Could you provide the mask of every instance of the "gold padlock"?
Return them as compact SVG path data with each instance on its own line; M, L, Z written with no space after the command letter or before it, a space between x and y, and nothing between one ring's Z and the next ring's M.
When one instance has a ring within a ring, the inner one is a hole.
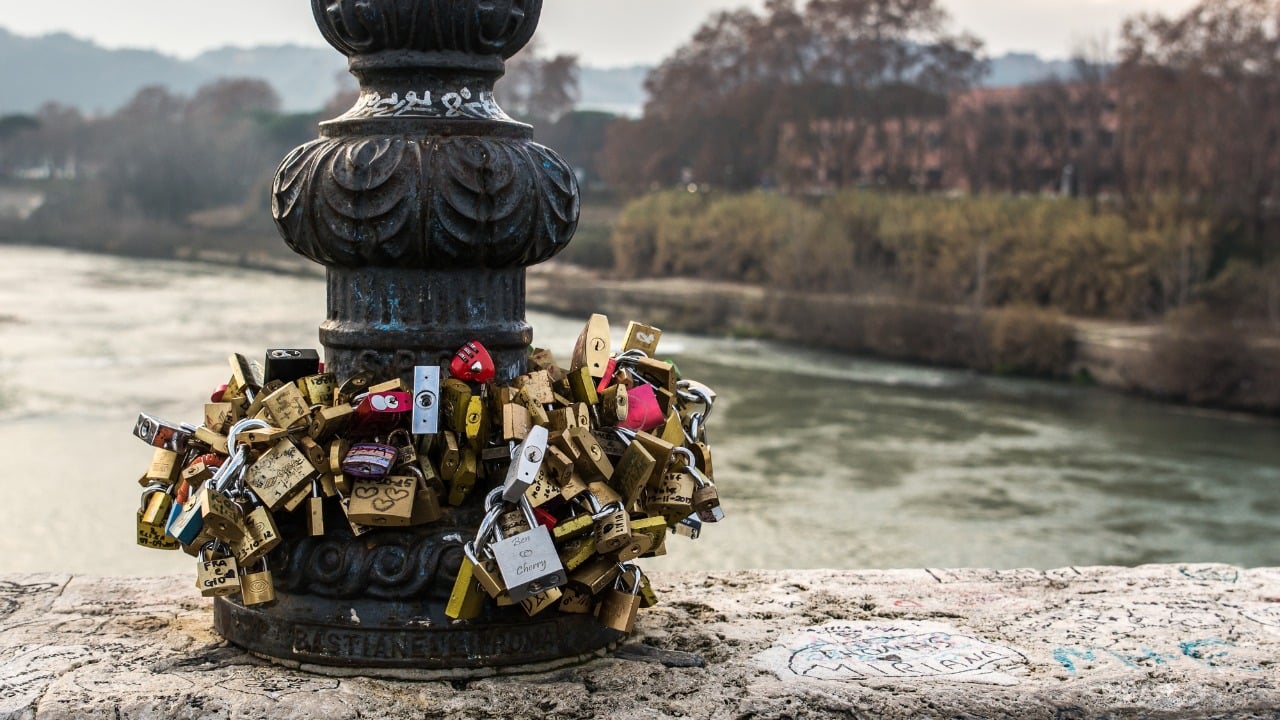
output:
M411 523L414 506L413 500L417 485L417 479L411 476L389 476L381 478L358 478L354 481L347 514L350 521L360 524L371 526L406 526Z
M562 612L580 614L591 613L593 606L593 597L577 587L564 587L562 593L559 608Z
M612 505L604 507L601 512L592 516L596 519L595 532L595 543L596 551L602 555L616 552L631 543L633 534L630 527L629 515L625 509L617 505Z
M272 574L267 568L265 558L260 560L261 570L242 574L240 581L242 600L245 606L265 605L275 602L276 596Z
M579 452L575 460L575 465L579 471L587 480L607 480L614 472L613 465L596 439L586 428L577 427L567 432L578 447Z
M560 589L556 588L551 588L543 592L526 598L519 603L529 616L535 616L543 611L556 605L562 598L562 593Z
M574 571L596 555L593 537L587 536L568 540L564 542L562 547L558 548L557 553L566 571Z
M616 426L625 422L629 413L629 394L626 387L616 384L607 388L600 396L600 409L601 419L604 424L610 426Z
M653 539L648 535L633 533L629 543L624 546L613 553L613 557L619 562L625 563L636 559L648 552L653 545Z
M485 595L484 590L476 580L473 571L475 564L465 554L450 595L446 604L445 613L450 619L461 620L473 619L481 614Z
M155 448L151 462L143 478L140 482L146 485L155 484L171 485L175 482L179 469L179 457L177 452L161 448Z
M477 460L475 452L470 447L461 451L459 464L450 483L450 491L448 499L449 504L456 507L461 505L466 499L477 482Z
M657 347L663 331L655 327L631 321L625 331L622 348L623 353L629 350L639 350L652 359L656 353Z
M611 585L617 577L620 571L618 564L611 559L598 556L571 572L567 585L581 590L591 596L597 595Z
M608 484L620 495L625 506L630 507L640 496L641 491L646 487L656 465L656 459L649 452L642 443L633 441L627 448L618 462Z
M599 611L598 618L605 626L624 633L631 633L634 629L635 622L641 602L639 594L640 580L638 576L640 572L639 568L635 566L628 566L629 574L636 575L633 589L629 591L623 589L622 579L620 576L614 587L605 593Z
M201 548L197 570L196 587L204 597L214 597L230 595L240 592L240 582L237 561L227 552L219 552L213 542Z
M243 520L243 512L239 505L206 484L200 491L200 510L204 524L204 530L216 538L227 543L240 540L246 532Z
M413 502L410 525L421 525L438 521L443 515L439 500L439 495L435 489L429 485L421 472L415 468L409 468L417 472L417 484Z
M571 361L571 370L586 368L593 379L599 380L604 377L611 350L609 321L607 317L601 314L592 314L576 342Z

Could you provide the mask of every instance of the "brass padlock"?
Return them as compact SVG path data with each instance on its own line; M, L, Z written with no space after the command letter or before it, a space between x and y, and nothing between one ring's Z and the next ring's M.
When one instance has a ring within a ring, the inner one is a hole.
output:
M598 513L592 514L596 522L595 529L595 544L597 552L603 555L615 552L621 549L632 541L632 534L628 512L620 505L615 504L606 506Z
M416 490L414 496L410 524L415 525L427 524L438 521L443 516L439 495L436 490L427 483L425 476L417 467L412 466L404 469L416 477Z
M656 464L656 460L643 444L633 441L627 448L618 462L608 484L620 495L625 506L630 507L640 496L641 491L647 486Z
M246 573L241 575L240 581L242 600L245 606L265 605L275 602L276 596L272 574L267 567L265 557L258 562L262 570Z
M204 420L203 425L216 433L225 435L236 420L235 404L224 401L213 403L207 403L204 407Z
M414 505L414 494L417 488L417 478L410 476L389 476L381 478L358 478L354 480L347 515L352 522L370 526L407 526L411 524Z
M306 514L308 534L313 537L321 537L325 535L324 501L325 496L322 487L322 483L318 480L314 480L311 495L307 501L307 509Z
M163 531L164 526L169 518L173 499L169 492L164 486L158 484L149 486L143 493L141 522L158 527Z
M439 445L440 458L439 463L440 476L445 481L451 481L461 465L461 450L455 433L446 431L440 434L441 441Z
M657 489L650 492L646 507L649 513L669 517L683 518L692 512L692 497L696 487L696 480L684 467L665 474Z
M618 564L611 559L597 556L588 562L571 572L567 586L578 588L592 597L602 592L613 583L620 571Z
M692 509L703 522L715 523L724 519L724 514L715 485L711 482L695 468L694 477L698 485L692 496Z
M543 592L525 598L519 602L520 605L530 617L534 616L549 608L556 606L562 598L562 591L558 588L551 588Z
M165 488L160 485L154 485L144 490L141 499L141 506L137 512L137 544L143 547L162 550L175 550L180 547L179 543L166 533L166 526L170 512L159 513L163 505L172 505L172 499ZM152 503L156 505L154 514L158 519L157 523L147 522L144 518L148 516ZM155 495L162 495L166 500L155 499Z
M320 443L327 443L335 436L347 430L355 420L355 409L350 404L321 408L313 416L308 431L309 436Z
M214 597L230 595L240 592L240 582L237 562L229 551L218 551L217 543L209 543L201 548L198 560L196 587L204 597Z
M396 467L414 464L418 461L417 452L413 438L407 430L403 429L397 429L388 436L388 443L396 448L397 452L397 456L395 462Z
M653 539L649 535L633 533L629 542L625 545L613 553L613 557L619 562L626 563L641 557L653 547Z
M199 491L200 499L200 509L205 531L214 537L225 542L239 541L246 532L243 519L243 512L240 506L224 495L211 487L212 483L208 483Z
M633 442L642 446L653 458L655 463L645 484L651 488L656 488L661 481L670 463L676 446L661 438L647 432L636 432L633 438Z
M594 530L595 522L590 514L582 514L559 520L552 532L554 541L559 543L582 536Z
M464 427L464 435L467 442L477 450L481 449L486 445L488 437L488 412L484 404L483 398L479 396L472 396L468 402Z
M247 531L242 539L229 544L242 568L250 566L258 559L264 557L281 542L279 531L270 512L265 506L258 505L245 515L245 526Z
M318 475L318 470L292 440L285 437L260 456L245 472L244 481L270 510L277 510L302 486Z
M441 389L442 412L441 417L446 428L453 432L461 435L465 433L468 408L473 394L469 385L465 382L456 378L447 378L442 382Z
M597 557L593 537L585 536L565 541L558 551L561 562L567 571L572 572L594 557Z
M654 357L660 339L663 332L658 328L631 321L626 329L622 346L622 351L637 350L641 351L650 358Z
M633 588L625 591L621 576L613 588L606 592L600 607L598 618L605 626L624 633L631 633L634 629L635 622L641 602L639 594L640 582L640 568L630 564L626 569L633 578Z
M596 439L586 428L577 427L567 432L578 447L579 451L574 464L586 480L607 480L614 472L613 465Z
M454 620L468 620L479 616L482 611L485 592L475 578L473 571L475 564L465 553L454 584L445 608L445 615Z
M300 378L297 382L300 388L306 396L310 404L328 407L333 405L333 400L337 387L336 376L332 373L321 373Z
M276 426L287 429L306 421L310 416L310 401L298 387L295 383L290 382L282 386L263 399L263 405Z
M604 377L611 350L609 321L605 315L593 313L576 341L571 362L571 371L586 367L592 377L598 380Z
M593 597L578 587L566 586L562 591L559 608L562 612L580 614L586 614L591 612L593 608Z
M589 406L594 406L600 401L596 388L596 382L591 376L589 368L584 367L567 374L574 400Z
M456 507L461 505L469 495L477 480L477 455L471 448L464 448L460 454L461 459L450 483L450 491L448 499L449 504Z
M151 462L141 481L148 485L153 484L171 485L176 481L180 466L180 459L177 452L163 448L154 448Z
M629 396L628 389L622 385L612 385L604 390L600 395L600 413L603 424L609 426L617 426L626 421L629 411Z

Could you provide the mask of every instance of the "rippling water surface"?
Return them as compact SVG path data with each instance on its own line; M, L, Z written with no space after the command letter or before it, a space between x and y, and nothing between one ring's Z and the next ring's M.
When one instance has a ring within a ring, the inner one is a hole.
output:
M1224 561L1249 566L1280 565L1280 422L1165 406L1092 389L858 360L766 343L707 339L667 334L660 346L688 375L710 383L721 395L708 428L728 520L692 542L672 537L670 555L651 562L666 569L967 566L1028 567L1156 562ZM318 346L315 330L324 313L323 281L180 263L123 259L49 250L0 247L0 450L0 570L148 574L190 571L186 555L142 550L132 543L137 484L151 454L130 432L140 409L177 421L197 420L209 390L225 380L227 353L260 354L266 346ZM530 314L537 342L566 359L583 320Z

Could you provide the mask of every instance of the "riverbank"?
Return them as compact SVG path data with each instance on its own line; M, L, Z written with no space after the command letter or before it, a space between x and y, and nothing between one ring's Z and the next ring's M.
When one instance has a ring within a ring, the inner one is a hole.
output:
M1273 339L1242 340L1238 335L1182 333L1165 325L1084 320L1026 309L981 310L907 302L872 296L771 291L758 286L680 278L620 280L577 266L549 263L529 269L527 302L535 309L576 317L598 311L619 318L638 318L665 329L700 334L752 337L859 355L868 355L898 361L973 369L982 372L1089 382L1106 388L1163 400L1269 415L1280 414L1280 341Z
M1018 570L760 571L653 574L660 605L641 611L634 634L614 653L559 670L481 678L376 679L347 669L341 677L272 665L223 642L212 630L211 601L197 596L189 576L133 578L50 575L0 575L0 716L49 720L68 718L409 718L426 716L456 718L934 718L1084 720L1129 718L1262 720L1280 715L1275 659L1280 655L1280 570L1211 565L1150 565L1135 568L1071 567L1048 571Z

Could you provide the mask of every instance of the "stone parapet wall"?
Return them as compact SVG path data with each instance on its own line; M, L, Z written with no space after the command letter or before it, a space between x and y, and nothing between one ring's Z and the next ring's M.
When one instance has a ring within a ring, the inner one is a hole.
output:
M1067 568L1056 570L753 571L699 574L654 572L662 604L642 612L635 635L614 653L579 665L535 673L465 679L434 676L414 680L330 676L274 666L227 645L211 630L211 602L197 596L188 577L120 578L48 575L0 577L0 718L668 718L1044 718L1053 720L1115 718L1280 718L1280 568L1246 570L1222 565L1160 565L1135 568Z

